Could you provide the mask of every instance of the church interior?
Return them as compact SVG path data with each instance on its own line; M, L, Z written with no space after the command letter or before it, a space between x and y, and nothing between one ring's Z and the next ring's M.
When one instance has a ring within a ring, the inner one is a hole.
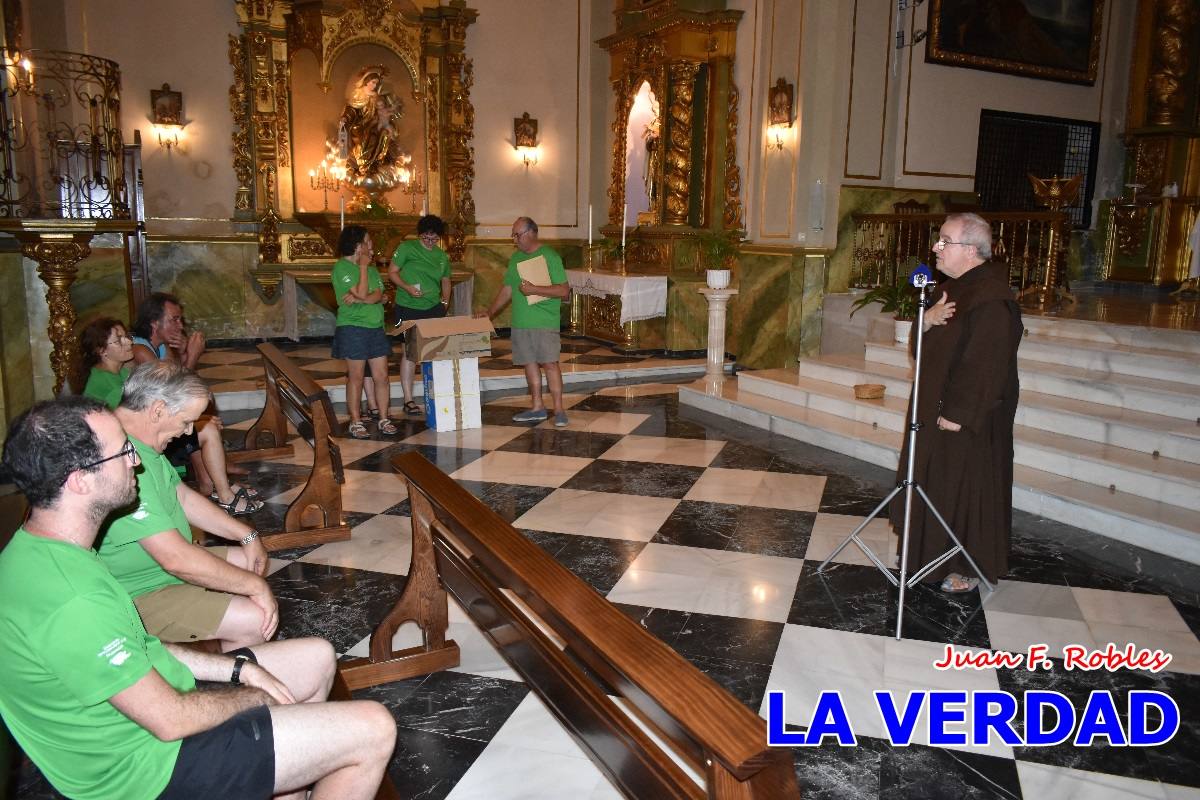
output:
M31 404L72 392L80 328L101 315L129 323L151 292L171 292L208 343L195 371L211 388L227 446L265 502L252 524L281 534L268 581L280 604L280 637L324 636L348 668L379 667L352 692L384 703L398 722L387 798L774 797L837 798L1200 798L1200 46L1200 8L1194 0L175 0L3 0L5 62L0 107L0 439ZM1012 463L1012 553L993 591L946 594L919 582L897 603L897 532L874 513L896 484L913 375L910 272L931 260L947 213L981 214L1023 317ZM454 315L480 314L502 286L518 217L536 220L540 241L560 254L573 288L560 324L568 425L513 423L530 399L504 310L478 370L481 428L439 431L422 419L397 419L398 435L349 436L345 364L329 352L338 306L329 282L340 230L358 224L370 231L382 267L427 213L445 220ZM1093 691L1159 690L1179 704L1180 730L1155 747L933 743L926 732L905 748L888 742L873 691L1059 691L1080 711ZM527 541L579 580L574 596L614 609L722 702L761 747L692 729L621 663L621 644L594 640L509 560ZM451 569L443 540L478 518L409 488L442 480L392 460L419 453L522 542L479 543ZM769 693L785 693L785 730L807 731L819 695L839 691L858 743L765 748ZM1169 652L1166 669L1067 670L1058 654L1068 645ZM945 648L1017 652L1045 642L1055 668L938 670ZM0 798L61 798L7 735L0 743ZM291 415L268 453L258 443L280 384L310 405L307 428ZM314 523L292 507L333 458L335 520ZM593 703L626 710L623 724L555 693L587 676ZM20 525L24 509L16 489L0 484L0 543ZM449 617L393 616L420 588L445 601ZM328 441L313 432L318 394L332 414ZM616 739L670 756L611 756ZM473 569L486 575L476 603L459 586ZM400 652L426 666L379 677ZM436 551L449 596L420 562ZM502 606L519 620L480 622ZM290 366L276 375L261 344Z

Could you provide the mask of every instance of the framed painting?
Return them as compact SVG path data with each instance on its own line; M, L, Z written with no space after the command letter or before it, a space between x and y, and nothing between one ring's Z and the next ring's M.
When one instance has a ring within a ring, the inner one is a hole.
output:
M999 72L1040 79L1092 85L1096 78L1100 47L1104 0L930 0L926 62Z

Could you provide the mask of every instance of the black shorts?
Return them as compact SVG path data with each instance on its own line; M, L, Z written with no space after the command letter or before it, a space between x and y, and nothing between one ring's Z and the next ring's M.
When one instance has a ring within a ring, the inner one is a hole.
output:
M395 324L398 325L404 322L412 320L442 318L447 315L447 307L440 302L428 309L420 309L410 308L398 305L394 306L395 314Z
M190 456L201 449L197 434L194 429L193 432L176 437L170 441L163 452L172 465L185 467L189 465Z
M259 706L240 713L213 729L187 737L183 740L170 780L158 800L189 800L193 798L225 798L229 800L267 800L274 794L275 760L272 720L268 706Z

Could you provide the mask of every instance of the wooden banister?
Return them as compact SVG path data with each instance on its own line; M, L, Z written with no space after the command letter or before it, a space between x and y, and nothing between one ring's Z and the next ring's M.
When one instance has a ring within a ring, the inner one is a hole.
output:
M709 678L619 610L420 455L407 452L391 462L408 483L413 510L414 572L421 569L417 555L430 546L435 555L440 586L453 596L611 780L628 797L733 798L798 797L790 754L766 746L766 723ZM397 625L430 609L429 627L444 626L444 594L439 598L423 577L425 602L418 602L411 577L403 596L372 638L372 657L342 669L352 689L366 669L380 673L390 665L402 670L401 659L385 657ZM445 641L419 620L429 652L431 640Z

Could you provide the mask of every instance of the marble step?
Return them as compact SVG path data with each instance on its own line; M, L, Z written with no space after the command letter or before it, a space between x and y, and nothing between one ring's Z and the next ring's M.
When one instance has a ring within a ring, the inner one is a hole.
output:
M1015 461L1054 474L1090 483L1105 488L1112 486L1149 498L1200 511L1200 463L1183 461L1069 435L1062 431L1045 430L1023 425L1020 418L1029 413L1026 407L1018 410L1018 423L1014 431ZM899 448L906 422L907 395L886 394L881 400L858 400L850 387L807 378L781 369L739 374L739 392L757 394L796 406L871 425L873 430L891 432L895 448Z
M1071 340L1034 335L1024 337L1019 350L1019 359L1024 362L1074 367L1100 375L1135 376L1191 385L1200 387L1200 360L1196 355L1166 350L1094 343L1083 340ZM903 366L911 363L907 346L876 342L869 342L866 346L865 357L867 361Z
M1093 485L1024 465L1015 466L1014 507L1200 565L1200 516L1190 509L1154 500L1130 492ZM746 374L722 381L704 379L681 387L679 402L893 470L897 467L900 439L896 432L740 389Z
M1092 403L1193 421L1200 419L1200 392L1194 384L1130 375L1120 375L1054 363L1046 363L1019 358L1018 366L1022 392L1028 391L1068 398L1086 397ZM910 361L904 345L867 344L865 359L841 355L799 359L800 373L834 382L883 382L892 392L892 382L901 379L911 381Z
M1023 323L1030 335L1073 341L1085 341L1102 345L1117 345L1200 355L1200 332L1186 331L1099 322L1095 321L1066 319L1028 314L1024 314Z

